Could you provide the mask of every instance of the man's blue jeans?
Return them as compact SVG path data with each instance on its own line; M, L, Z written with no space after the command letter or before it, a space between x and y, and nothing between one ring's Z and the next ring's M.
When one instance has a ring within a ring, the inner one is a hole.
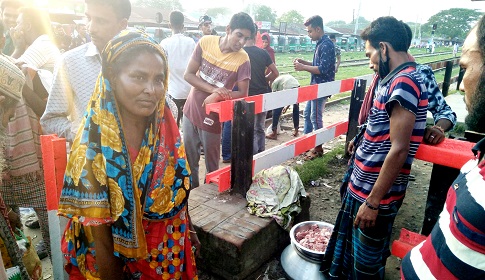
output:
M230 160L231 158L231 133L232 123L231 121L227 121L222 124L222 144L221 151L223 160Z
M323 97L314 100L308 101L305 108L304 113L304 135L323 127L323 114L327 97Z
M265 127L266 111L255 115L254 128L253 153L256 154L265 150ZM223 160L231 160L231 152L232 122L228 121L222 124L222 144L221 151Z
M279 120L280 117L282 113L283 107L281 107L273 110L272 125L272 130L275 131L276 131ZM297 103L298 104L293 104L293 113L292 111L293 122L294 128L297 129L299 128L299 104Z

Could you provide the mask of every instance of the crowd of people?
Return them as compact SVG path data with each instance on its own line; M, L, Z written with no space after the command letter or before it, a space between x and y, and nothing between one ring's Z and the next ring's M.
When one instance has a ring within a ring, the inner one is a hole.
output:
M205 15L200 18L199 27L204 36L195 41L184 34L184 15L178 11L171 12L169 21L172 35L158 43L142 31L127 29L131 11L131 0L85 0L87 22L76 22L74 34L68 36L62 25L52 24L46 11L26 6L17 0L3 0L0 5L2 20L0 32L3 53L0 57L0 143L4 148L0 156L0 242L8 249L1 251L0 278L6 267L19 266L23 279L29 279L12 232L23 227L19 219L19 207L33 207L38 217L45 250L50 255L50 244L40 143L40 134L54 134L67 139L69 155L59 205L59 214L69 219L61 241L66 269L71 279L197 279L196 259L201 245L189 215L188 200L190 190L204 182L199 179L199 160L204 152L206 172L218 170L221 153L224 162L231 162L231 123L221 124L217 113L206 113L205 104L300 87L298 80L287 74L280 76L268 34L262 33L262 47L256 46L257 27L249 15L242 12L233 15L223 36L213 35L211 18ZM456 122L456 116L444 100L430 68L416 63L408 51L412 37L410 26L392 17L380 17L373 21L361 34L374 78L365 97L359 118L360 131L348 147L352 156L341 188L342 204L321 268L325 276L334 279L383 279L394 220L404 199L414 156L421 142L439 144ZM404 279L464 279L471 274L478 279L485 277L484 168L483 154L485 148L483 139L474 148L477 158L464 166L455 182L450 177L431 188L422 233L430 236L403 259L401 272ZM466 70L461 86L469 114L466 120L469 129L479 134L485 132L485 80L483 75L485 60L485 21L483 17L466 39L460 64ZM322 17L315 15L304 22L310 39L317 42L313 60L294 59L294 70L309 72L312 85L333 81L340 63L340 51L324 30ZM266 111L254 116L253 154L264 152L266 139L277 139L277 123L283 108L274 110L271 132L265 136ZM307 102L304 112L304 134L323 128L323 113L327 96ZM299 104L293 104L294 137L299 135ZM323 154L322 146L316 146L304 155L309 161ZM426 110L433 113L434 125L426 126Z

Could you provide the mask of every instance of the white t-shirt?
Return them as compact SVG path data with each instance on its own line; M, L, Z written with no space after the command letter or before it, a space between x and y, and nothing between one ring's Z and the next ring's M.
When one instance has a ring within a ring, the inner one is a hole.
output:
M175 34L161 41L160 45L165 51L168 59L169 75L168 89L167 93L175 99L187 99L189 93L191 88L190 84L184 80L184 74L188 64L196 45L194 40L182 34Z
M55 44L51 40L48 35L41 35L33 42L17 60L17 62L22 61L30 67L37 69L47 70L52 72L57 62L60 58L61 54L59 50Z

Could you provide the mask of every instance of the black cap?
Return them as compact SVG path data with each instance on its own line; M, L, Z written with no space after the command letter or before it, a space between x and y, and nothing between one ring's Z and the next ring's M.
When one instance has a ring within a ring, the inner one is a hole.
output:
M205 16L201 16L199 20L199 26L200 26L205 23L208 22L208 23L212 23L212 21L211 17L207 16L209 15L203 15Z

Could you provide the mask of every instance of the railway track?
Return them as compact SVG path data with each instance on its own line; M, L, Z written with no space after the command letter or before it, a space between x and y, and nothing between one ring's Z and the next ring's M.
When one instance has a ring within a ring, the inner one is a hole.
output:
M369 63L369 59L365 58L367 59L350 60L342 61L340 65L340 67L346 67L357 66L366 65ZM415 58L424 57L428 57L437 56L441 55L452 54L452 52L439 52L441 53L425 54L414 55Z

